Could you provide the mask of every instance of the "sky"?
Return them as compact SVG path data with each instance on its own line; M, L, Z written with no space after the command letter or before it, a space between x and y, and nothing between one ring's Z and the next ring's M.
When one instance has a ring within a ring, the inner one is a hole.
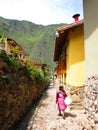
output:
M83 7L82 0L0 0L0 16L4 18L11 19L22 20L26 20L32 22L36 24L48 25L52 24L65 23L70 23L74 22L74 18L73 20L72 16L77 13L81 14L79 19L83 19Z

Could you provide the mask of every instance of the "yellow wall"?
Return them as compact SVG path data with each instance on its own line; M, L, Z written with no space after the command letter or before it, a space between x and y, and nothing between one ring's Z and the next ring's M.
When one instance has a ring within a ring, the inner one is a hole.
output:
M69 33L68 40L69 44L66 51L67 55L67 68L66 83L72 86L83 86L85 78L85 69L84 65L85 67L84 62L84 35L83 26L81 25L77 27L74 27L76 28L70 30Z

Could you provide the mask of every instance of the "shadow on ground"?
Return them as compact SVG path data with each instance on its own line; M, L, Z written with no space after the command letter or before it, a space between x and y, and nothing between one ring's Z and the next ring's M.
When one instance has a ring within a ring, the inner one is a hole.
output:
M78 115L74 114L71 113L67 112L66 112L65 115L65 117L76 117Z

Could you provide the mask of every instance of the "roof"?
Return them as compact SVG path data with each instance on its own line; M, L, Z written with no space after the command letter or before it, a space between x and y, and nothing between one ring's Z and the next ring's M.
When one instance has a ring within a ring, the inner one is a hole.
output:
M84 23L84 20L79 20L81 21L76 22L66 25L62 26L58 28L57 29L58 32L63 31L69 30L70 29L76 26L78 26Z
M61 54L62 49L65 43L65 42L67 39L66 40L69 30L75 27L82 25L84 22L84 20L80 20L80 21L65 25L58 28L56 30L58 34L57 38L56 36L55 44L54 57L54 61L58 61Z

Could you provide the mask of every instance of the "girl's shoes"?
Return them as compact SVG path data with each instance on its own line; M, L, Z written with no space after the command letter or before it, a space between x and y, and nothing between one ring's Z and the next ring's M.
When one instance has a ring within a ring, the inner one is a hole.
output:
M65 117L62 118L65 119Z
M60 112L58 115L58 116L62 116Z

